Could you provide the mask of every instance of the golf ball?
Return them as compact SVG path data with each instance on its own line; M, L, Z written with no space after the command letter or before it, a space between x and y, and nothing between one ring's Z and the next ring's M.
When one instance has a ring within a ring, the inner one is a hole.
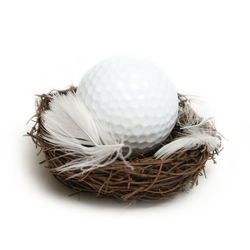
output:
M100 62L96 65L84 76L79 85L77 92L80 96L90 112L97 119L116 137L124 141L124 144L131 146L132 149L141 152L146 152L162 142L171 132L176 122L178 111L178 102L177 93L174 87L170 82L166 74L153 64L144 60L127 58L111 58Z

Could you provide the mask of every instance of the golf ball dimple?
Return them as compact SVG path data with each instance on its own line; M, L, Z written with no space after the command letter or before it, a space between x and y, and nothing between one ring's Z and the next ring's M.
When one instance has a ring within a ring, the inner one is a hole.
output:
M112 58L100 62L91 69L82 79L77 90L78 93L92 115L97 119L115 136L119 139L124 140L124 144L131 146L133 150L141 152L146 152L163 141L171 132L176 122L178 111L178 102L177 93L174 87L168 79L165 73L149 62L143 60L127 58Z

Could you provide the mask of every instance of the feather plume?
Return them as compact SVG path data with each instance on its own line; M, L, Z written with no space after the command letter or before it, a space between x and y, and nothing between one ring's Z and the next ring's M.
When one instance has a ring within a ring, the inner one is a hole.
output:
M171 155L179 151L186 151L190 149L195 149L203 145L206 145L209 151L213 151L220 147L220 141L219 137L211 135L210 134L206 132L198 126L194 126L194 127L187 128L184 135L169 143L162 147L155 153L155 157L158 159L165 159Z
M177 152L182 151L186 151L191 149L195 149L203 145L207 147L210 152L212 152L220 148L221 142L221 138L218 134L214 128L214 123L212 118L203 119L199 116L197 116L191 105L190 101L186 101L189 102L183 107L179 109L179 113L177 122L183 132L182 135L169 143L161 147L154 155L158 159L165 159ZM182 117L185 116L185 124L181 123Z
M62 172L70 170L80 170L79 175L84 172L108 165L120 157L124 160L130 155L131 151L130 147L124 145L122 141L118 141L111 133L106 130L104 125L102 124L92 116L84 103L80 99L78 95L73 93L69 93L65 95L56 94L50 103L50 109L44 113L42 117L45 128L47 132L44 138L53 145L58 145L65 149L67 155L71 155L76 156L75 159L66 164L55 169L57 171ZM122 152L124 147L128 148L128 153L124 156Z

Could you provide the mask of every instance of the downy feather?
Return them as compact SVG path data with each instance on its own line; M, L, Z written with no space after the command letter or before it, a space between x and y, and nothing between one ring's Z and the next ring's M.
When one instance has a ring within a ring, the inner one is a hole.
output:
M57 171L62 172L70 170L80 170L79 174L94 169L108 165L118 158L124 159L131 153L131 149L127 146L126 146L105 129L104 125L102 124L93 117L85 105L80 99L78 95L73 93L69 93L66 95L62 95L56 94L50 103L50 109L44 113L42 117L45 128L47 132L44 137L50 144L60 146L67 152L66 155L71 155L76 156L76 159L71 161L68 163L55 169ZM122 150L125 147L129 149L127 155L123 157Z
M182 151L186 151L190 149L194 149L199 147L203 145L206 145L209 151L213 151L218 148L219 148L220 144L220 140L218 137L211 135L203 130L204 129L200 129L200 127L195 126L193 127L187 128L184 135L178 138L162 147L155 153L155 157L158 159L165 159L169 157L171 155L177 152Z
M180 108L178 117L177 122L183 132L182 131L182 136L161 147L154 155L158 159L165 159L177 152L181 151L185 151L197 148L203 145L207 145L206 146L210 152L214 151L220 147L221 141L220 137L216 134L215 134L213 122L212 118L202 119L198 116L196 114L191 105L190 100L189 103L182 108ZM185 124L181 124L181 119L182 115L185 115Z

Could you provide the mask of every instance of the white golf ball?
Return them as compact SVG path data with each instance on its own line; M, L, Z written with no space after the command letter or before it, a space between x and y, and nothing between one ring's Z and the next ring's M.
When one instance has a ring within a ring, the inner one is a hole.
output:
M85 75L81 81L77 91L93 116L94 116L108 128L113 135L122 140L134 150L141 152L147 152L155 146L160 144L171 132L176 122L178 111L178 100L177 93L174 87L168 79L165 73L152 64L143 60L124 58L113 58L102 61L96 65Z

